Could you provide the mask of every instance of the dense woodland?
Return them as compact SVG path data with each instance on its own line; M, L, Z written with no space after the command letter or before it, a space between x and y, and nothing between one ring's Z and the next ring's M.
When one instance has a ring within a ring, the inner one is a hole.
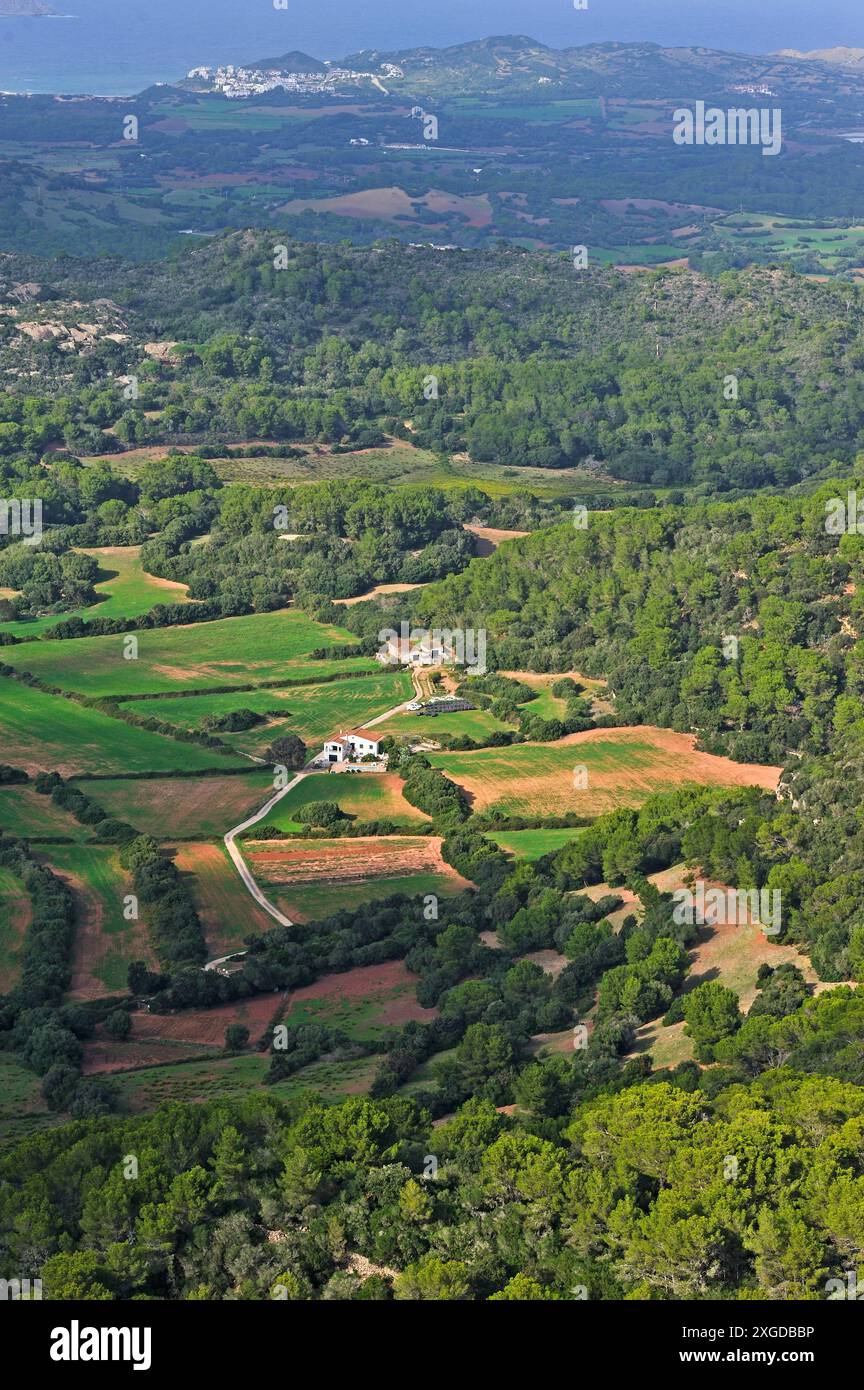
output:
M864 349L864 301L853 283L810 283L785 270L754 269L713 274L667 271L629 277L612 270L575 270L567 258L503 249L487 253L430 251L381 241L369 249L288 244L284 268L273 268L280 236L244 232L177 254L155 272L106 259L97 272L65 259L50 264L19 258L15 274L40 284L40 320L78 322L84 300L98 323L118 301L128 342L99 335L86 353L70 355L57 339L34 343L16 335L14 317L2 320L0 361L21 349L32 365L31 390L9 389L0 398L5 484L15 496L45 495L51 521L64 521L64 498L51 485L57 462L33 490L33 470L50 445L84 456L144 444L199 443L259 439L345 448L374 446L386 435L450 455L466 450L476 462L589 469L632 483L695 487L706 494L793 484L837 459L849 465L862 445L860 368ZM158 360L143 354L143 343L155 337L178 345Z

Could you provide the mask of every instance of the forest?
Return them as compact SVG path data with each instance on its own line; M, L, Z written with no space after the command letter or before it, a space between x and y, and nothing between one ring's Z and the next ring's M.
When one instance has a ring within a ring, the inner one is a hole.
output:
M839 461L849 466L864 443L860 426L864 301L856 284L807 281L787 268L707 271L661 270L630 277L613 270L575 270L566 257L502 248L487 253L434 251L381 240L370 248L312 246L247 231L180 252L154 271L106 259L96 273L68 260L46 263L19 257L7 285L11 305L16 277L36 282L40 297L26 309L46 331L35 341L16 329L20 306L0 321L0 364L28 360L32 386L0 393L3 481L12 496L45 496L51 522L63 522L65 498L51 487L53 473L25 491L44 456L61 471L67 456L116 455L120 473L126 448L270 441L290 453L316 444L332 451L372 448L390 440L449 456L465 452L477 464L573 470L573 493L591 475L657 488L690 487L702 495L787 487ZM88 301L99 330L85 351L72 351L53 331L81 321L69 302ZM117 489L95 501L135 501ZM123 315L105 322L108 302ZM165 349L152 355L157 334Z

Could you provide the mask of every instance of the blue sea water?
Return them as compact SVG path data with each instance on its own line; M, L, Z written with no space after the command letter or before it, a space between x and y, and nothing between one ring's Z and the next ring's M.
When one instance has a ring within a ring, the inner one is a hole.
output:
M68 17L45 19L0 17L0 90L131 94L154 82L176 80L194 65L267 58L297 47L321 58L337 58L366 47L389 49L425 44L441 47L494 34L523 33L558 47L612 40L648 40L671 45L696 44L736 51L767 52L784 46L805 49L838 45L864 46L864 5L858 0L731 0L590 0L587 10L575 10L573 0L359 0L289 0L288 9L275 9L273 0L48 0L57 11L70 11Z

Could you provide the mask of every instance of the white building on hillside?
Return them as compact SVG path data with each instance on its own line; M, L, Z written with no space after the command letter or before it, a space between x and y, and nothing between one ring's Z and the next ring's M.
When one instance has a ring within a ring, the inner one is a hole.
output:
M354 760L369 756L379 757L382 739L361 731L344 731L325 742L323 759L326 763L335 764Z

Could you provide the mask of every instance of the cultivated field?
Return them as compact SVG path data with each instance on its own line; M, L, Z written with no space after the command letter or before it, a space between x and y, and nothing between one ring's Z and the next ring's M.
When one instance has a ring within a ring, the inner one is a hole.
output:
M286 842L258 842L246 845L245 857L258 883L287 916L299 922L321 919L343 908L355 908L364 902L378 901L396 894L449 896L472 887L441 859L441 840L436 837L384 837L334 840L293 840Z
M289 1026L300 1026L314 1021L346 1033L354 1041L365 1041L378 1038L389 1029L398 1028L410 1021L427 1022L437 1016L437 1009L426 1009L417 1004L415 988L418 977L409 972L400 960L377 965L359 967L347 972L326 976L312 984L292 991L285 1018Z
M390 819L409 825L429 821L429 816L409 804L402 795L403 782L396 774L384 773L325 773L309 775L281 800L267 817L266 824L292 833L303 829L302 808L325 801L336 802L345 813L359 820ZM263 826L255 826L251 835L264 835Z
M380 670L326 682L214 695L198 695L179 698L127 702L137 714L188 729L200 729L205 718L224 715L244 708L264 715L279 710L279 715L266 724L242 733L220 732L219 736L241 751L261 755L275 737L290 729L311 745L322 743L324 739L341 728L353 728L411 698L413 690L408 672Z
M39 840L63 837L78 841L89 839L93 833L90 829L79 824L70 814L54 804L49 796L38 794L31 785L12 785L0 787L0 830L25 839Z
M287 997L281 992L254 996L250 999L205 1010L185 1010L172 1014L160 1014L138 1011L132 1015L132 1029L128 1039L120 1044L107 1039L100 1034L85 1046L85 1070L88 1074L126 1071L132 1068L207 1056L224 1050L226 1028L235 1023L248 1027L251 1046L257 1043L274 1020L278 1020L284 1010Z
M125 634L63 641L49 640L7 649L4 656L9 665L29 671L59 688L93 696L154 693L185 688L190 691L223 685L247 684L299 674L324 677L334 666L307 660L310 652L319 647L357 641L344 629L321 625L297 611L281 611L192 625L137 632L138 659L124 659ZM357 658L357 669L378 669L372 658ZM334 669L352 669L341 662Z
M583 833L580 828L567 828L563 829L542 829L492 833L486 837L517 859L533 862L552 852L559 850Z
M6 993L17 984L20 976L21 952L26 932L31 920L31 904L21 881L4 867L0 866L0 994Z
M243 947L244 939L253 934L263 934L273 929L275 921L255 904L228 857L223 844L219 841L181 844L174 849L174 862L182 874L190 876L190 884L202 923L210 957L214 959Z
M443 713L432 717L409 712L400 713L378 726L378 732L383 734L435 742L441 735L454 736L463 735L475 740L484 740L489 734L514 728L485 710L476 710Z
M323 1060L309 1066L288 1080L265 1086L264 1079L270 1062L265 1055L248 1053L235 1057L212 1057L171 1066L153 1066L114 1075L111 1080L123 1108L137 1113L168 1102L196 1103L221 1097L242 1098L259 1089L286 1100L303 1092L312 1092L317 1099L332 1105L349 1095L367 1091L380 1060L375 1056L337 1061Z
M41 1078L11 1053L0 1051L0 1146L6 1146L40 1130L62 1122L62 1117L50 1111L41 1094Z
M164 841L176 838L206 838L223 835L268 799L273 787L273 776L270 770L261 769L233 775L204 777L136 779L110 779L80 783L80 789L112 816L125 821L141 832Z
M218 766L240 765L244 760L194 745L181 743L167 737L129 725L98 710L86 708L70 700L54 697L10 678L0 677L0 744L5 759L30 773L55 770L67 777L89 772L119 776L136 772L170 773L179 770L194 772ZM70 656L77 643L36 643L10 651L38 653L43 646L63 647ZM56 653L55 661L61 660L62 653Z
M432 753L428 759L469 792L475 810L495 809L505 814L562 814L570 811L593 816L622 805L639 805L652 793L682 785L757 785L774 790L779 780L780 768L740 763L696 751L694 736L646 726L608 730L599 729L573 735L552 744L524 744L506 748L463 753ZM574 768L587 768L587 786L574 785Z
M118 851L108 846L47 846L39 855L72 889L76 905L76 926L72 958L72 982L68 997L80 1000L98 998L110 993L127 994L128 966L135 960L143 960L156 969L157 963L150 946L146 920L146 908L141 904L139 920L131 921L124 918L124 900L132 891L131 878L120 864Z

